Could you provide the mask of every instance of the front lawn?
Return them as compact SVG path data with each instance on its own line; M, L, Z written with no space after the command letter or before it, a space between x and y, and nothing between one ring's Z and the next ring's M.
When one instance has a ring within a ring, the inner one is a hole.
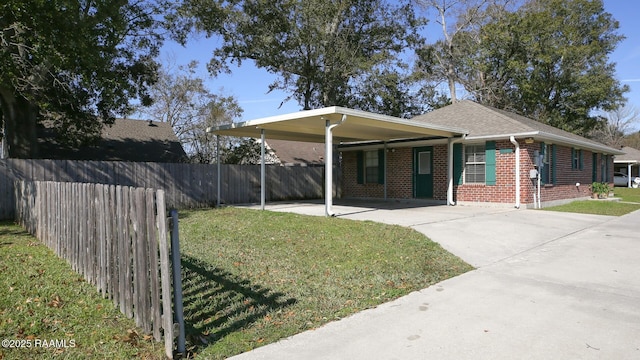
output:
M227 207L219 209L181 212L180 228L185 316L188 331L187 338L190 355L210 359L220 359L252 349L370 308L470 270L471 266L446 251L423 235L411 229L377 223Z
M155 342L136 328L133 320L127 318L116 309L111 301L102 298L95 288L74 272L68 264L18 226L5 222L0 222L0 332L3 342L0 352L0 360L17 359L164 359L164 343Z
M613 189L615 198L620 198L620 202L616 201L596 200L575 201L564 205L543 208L543 210L569 212L615 216L621 216L640 209L640 188L621 188L617 187Z
M640 188L631 188L615 187L614 190L615 197L620 198L624 202L631 202L640 204Z

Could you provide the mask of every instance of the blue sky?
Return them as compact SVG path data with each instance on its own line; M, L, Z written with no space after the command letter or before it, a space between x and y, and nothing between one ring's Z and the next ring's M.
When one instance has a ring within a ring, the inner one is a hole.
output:
M232 75L222 74L215 78L209 77L205 67L218 43L216 39L207 39L203 37L189 41L185 48L172 43L167 43L163 49L162 60L173 57L178 65L186 64L193 59L201 62L197 74L203 78L211 91L235 96L244 110L242 120L247 120L293 112L300 110L299 105L293 100L280 105L288 94L276 91L267 94L268 86L276 77L262 69L258 69L249 61L243 62L241 67L232 66ZM617 49L610 57L611 61L617 63L616 72L617 79L630 87L630 92L626 94L629 104L640 109L640 2L625 0L604 0L605 9L620 23L619 33L627 37L619 44ZM429 26L426 34L429 40L437 38L440 34L435 26ZM430 18L430 24L434 23Z

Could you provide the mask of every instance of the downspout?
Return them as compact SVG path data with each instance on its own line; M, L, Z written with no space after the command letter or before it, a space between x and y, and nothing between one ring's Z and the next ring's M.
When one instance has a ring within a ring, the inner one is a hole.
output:
M261 128L261 175L260 179L261 185L261 210L265 210L266 194L265 190L266 180L265 171L266 173L265 158L265 130Z
M329 119L325 121L325 192L325 216L335 216L331 209L332 208L333 190L333 147L332 130L346 121L347 115L343 113L341 120L335 124L331 124Z
M455 206L456 204L453 199L453 186L454 188L453 179L453 145L464 140L465 136L458 138L448 138L448 178L447 201L447 205L451 206Z
M521 189L520 180L520 147L514 136L510 136L510 141L515 147L515 186L515 208L518 209L520 208L520 193Z
M220 152L220 135L216 135L216 151L217 173L217 207L219 208L221 204L221 173Z

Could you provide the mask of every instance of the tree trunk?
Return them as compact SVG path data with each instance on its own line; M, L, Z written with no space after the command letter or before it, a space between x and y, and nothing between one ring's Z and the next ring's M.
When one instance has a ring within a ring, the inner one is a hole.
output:
M448 84L450 93L451 103L453 104L457 102L456 89L455 79L454 75L450 74L452 73L451 68L449 71L449 75L447 76L448 80Z
M36 158L38 155L38 149L36 131L37 108L30 103L27 99L21 96L15 96L8 92L0 91L0 105L3 115L3 122L5 154L8 158Z

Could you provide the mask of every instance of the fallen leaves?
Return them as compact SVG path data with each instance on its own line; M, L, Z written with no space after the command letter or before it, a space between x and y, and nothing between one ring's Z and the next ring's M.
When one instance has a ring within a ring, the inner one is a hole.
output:
M51 300L47 305L50 307L57 308L61 308L64 304L64 303L58 294L54 294L51 299Z

